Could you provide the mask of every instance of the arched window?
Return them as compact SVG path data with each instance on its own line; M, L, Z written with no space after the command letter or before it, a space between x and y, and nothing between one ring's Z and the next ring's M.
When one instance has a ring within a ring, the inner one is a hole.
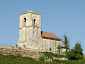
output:
M24 18L24 22L26 22L26 18Z
M35 25L35 20L37 19L34 19L34 27Z
M23 27L27 26L26 25L26 18L24 18Z

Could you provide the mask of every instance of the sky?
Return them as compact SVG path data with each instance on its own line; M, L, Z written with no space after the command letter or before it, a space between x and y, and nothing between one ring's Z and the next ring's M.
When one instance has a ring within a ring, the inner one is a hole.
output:
M71 49L74 48L76 43L80 43L83 49L83 53L85 54L85 0L0 0L0 45L5 45L7 41L8 46L16 46L17 43L19 39L19 26L20 14L27 12L28 10L32 10L36 12L37 13L38 13L42 14L41 21L42 24L41 28L42 26L42 31L49 32L53 33L63 40L64 40L64 36L65 34L68 38L69 44L70 42L70 47ZM63 42L62 43L63 45Z

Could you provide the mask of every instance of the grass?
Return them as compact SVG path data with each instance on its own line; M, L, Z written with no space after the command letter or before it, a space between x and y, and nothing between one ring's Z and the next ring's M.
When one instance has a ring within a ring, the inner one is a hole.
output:
M8 56L0 55L0 64L57 64L54 62L48 62L38 61L31 58L26 57L14 56L10 55L12 56Z
M63 57L68 58L64 55L61 55L55 54L51 52L42 52L44 55L50 58L54 57L58 58L62 58Z
M31 58L27 57L15 56L12 55L8 56L0 55L0 64L85 64L85 58L84 58L80 60L62 60L64 61L57 60L53 60L53 62L46 62L42 59L44 59L44 56L39 59L41 60L35 60ZM49 53L48 54L44 52L45 55L48 56L52 57L51 54L57 57L64 57L62 56L58 56L60 55L56 56L55 54Z

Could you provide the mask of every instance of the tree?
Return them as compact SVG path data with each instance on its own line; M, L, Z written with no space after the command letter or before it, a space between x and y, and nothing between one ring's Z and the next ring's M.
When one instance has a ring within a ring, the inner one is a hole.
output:
M67 49L69 49L69 47L67 37L68 36L64 35L64 44L66 49L66 53L67 53Z
M16 46L17 47L18 47L17 43Z
M58 50L60 56L60 53L61 47L59 43Z
M75 59L82 59L83 57L83 52L82 54L83 49L82 49L80 44L78 43L76 43L74 51L73 51L75 55Z
M68 52L67 55L68 59L72 60L76 60L84 58L83 57L83 52L82 54L83 49L82 49L80 44L78 43L77 42L74 49L70 49L72 50Z

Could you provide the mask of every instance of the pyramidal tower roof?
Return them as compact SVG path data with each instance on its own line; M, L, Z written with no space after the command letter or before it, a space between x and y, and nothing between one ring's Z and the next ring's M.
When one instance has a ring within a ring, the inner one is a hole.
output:
M32 10L28 10L30 11L28 11L26 12L36 13Z
M30 10L25 13L19 15L23 15L29 13L37 14L42 15L38 13L37 13L32 10Z

